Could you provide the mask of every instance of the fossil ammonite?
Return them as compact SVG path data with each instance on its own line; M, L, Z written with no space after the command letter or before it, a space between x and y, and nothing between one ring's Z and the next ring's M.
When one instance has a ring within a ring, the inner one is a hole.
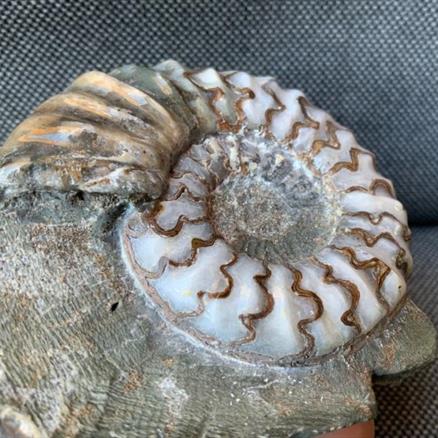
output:
M93 71L78 77L66 91L46 101L14 131L0 153L0 188L4 199L13 199L30 192L76 192L111 195L126 202L123 218L117 229L121 260L135 287L172 330L200 348L239 363L303 368L328 362L333 358L356 352L392 322L406 305L406 279L412 268L406 212L396 197L392 183L377 172L373 154L359 145L351 131L337 123L330 115L310 104L299 90L283 89L270 77L257 77L234 71L220 73L213 69L189 70L174 61L166 61L152 68L127 65L108 74Z
M23 178L45 189L48 185L63 190L70 188L94 192L122 191L132 195L144 193L157 200L128 216L123 234L126 261L143 291L158 305L164 317L191 335L229 354L252 360L306 361L326 355L344 345L352 344L398 310L406 294L406 278L412 263L408 247L409 233L405 209L395 197L393 184L377 172L373 154L358 145L352 133L334 121L327 113L309 104L301 91L281 89L273 79L236 72L219 73L212 69L190 71L170 60L150 69L129 66L113 71L110 76L92 71L78 78L66 92L46 101L15 133L8 143L20 148L4 158L0 181L8 182L6 191L17 190L17 181ZM100 153L90 161L84 151L84 144Z

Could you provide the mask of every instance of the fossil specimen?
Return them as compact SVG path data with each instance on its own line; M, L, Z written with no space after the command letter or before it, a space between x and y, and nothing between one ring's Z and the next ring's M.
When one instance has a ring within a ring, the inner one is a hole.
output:
M405 210L396 198L392 183L377 172L373 155L357 143L352 133L323 111L310 104L299 90L282 90L271 77L254 77L242 72L192 71L171 60L150 68L127 65L108 74L91 72L78 77L66 91L46 101L12 133L0 152L0 188L6 209L17 210L17 200L30 203L42 194L83 193L89 206L106 195L122 214L114 227L113 250L118 260L117 275L133 279L126 287L147 300L153 313L166 323L166 342L179 335L186 346L209 356L238 375L257 365L260 373L295 376L293 405L307 397L311 405L323 378L329 388L344 372L344 364L361 364L353 379L363 375L364 385L370 391L369 375L401 375L431 360L434 354L434 332L426 318L408 301L405 282L413 266L408 244L410 237ZM372 417L372 410L332 420L303 408L286 417L283 432L307 435ZM412 336L426 336L420 353L412 353ZM343 403L338 400L323 406L329 416ZM356 381L346 392L354 393L360 385ZM307 424L306 416L314 418L318 426ZM247 433L262 433L258 424ZM279 395L275 402L289 403ZM192 366L200 359L193 355ZM311 380L315 372L320 380Z

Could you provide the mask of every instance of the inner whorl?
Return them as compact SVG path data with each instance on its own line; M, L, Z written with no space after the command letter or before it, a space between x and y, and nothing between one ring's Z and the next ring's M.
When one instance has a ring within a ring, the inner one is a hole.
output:
M340 214L338 199L335 193L327 182L312 173L304 162L283 148L281 149L272 142L260 136L253 136L249 139L235 135L218 137L217 141L224 144L232 140L240 152L239 162L231 162L231 171L223 180L218 182L211 194L211 213L216 232L237 251L246 253L250 256L269 263L290 264L310 256L329 244L335 234Z

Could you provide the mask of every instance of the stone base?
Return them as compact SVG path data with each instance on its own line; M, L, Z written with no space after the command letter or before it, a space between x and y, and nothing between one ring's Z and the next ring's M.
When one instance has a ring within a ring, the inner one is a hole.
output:
M345 351L318 366L295 368L256 366L224 358L211 350L190 342L185 335L168 326L135 287L122 264L116 229L123 206L106 197L87 198L60 196L29 200L21 198L12 206L4 205L0 213L0 434L20 437L75 436L87 437L188 436L242 436L306 437L371 419L376 413L372 382L373 373L381 382L399 379L432 360L435 354L435 330L424 314L408 301L396 319L381 332L367 339L363 348L355 353Z

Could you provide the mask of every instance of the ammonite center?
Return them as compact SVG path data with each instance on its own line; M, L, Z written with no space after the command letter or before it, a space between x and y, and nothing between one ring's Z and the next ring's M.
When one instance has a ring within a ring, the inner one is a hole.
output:
M253 138L250 142L243 141L240 147L242 151L247 151L244 160L236 165L234 170L215 189L212 194L212 207L213 221L217 233L227 241L235 250L268 262L282 264L291 263L312 255L329 243L335 233L339 211L337 200L330 188L307 168L304 163L286 151L271 144L266 148L266 140Z

